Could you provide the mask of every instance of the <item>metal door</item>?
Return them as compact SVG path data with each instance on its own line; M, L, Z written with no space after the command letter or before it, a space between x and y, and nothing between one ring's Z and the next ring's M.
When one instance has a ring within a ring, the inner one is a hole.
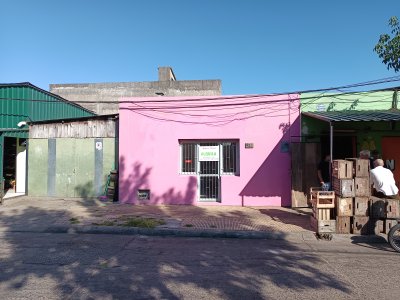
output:
M65 197L75 197L76 175L76 143L75 139L71 138L66 139L62 138L63 139L57 139L56 146L56 177L55 181L56 187L56 195L62 195Z
M220 165L219 154L220 151L218 143L199 143L199 152L206 147L210 147L214 151L213 155L209 155L209 157L206 155L202 155L199 153L198 177L199 187L199 201L220 201ZM216 150L218 153L215 153Z
M382 151L382 158L385 162L385 166L393 172L395 180L397 186L399 186L400 182L400 169L397 165L400 161L400 137L382 137L381 141Z
M292 207L305 207L309 206L308 200L310 188L313 187L319 186L319 183L317 179L317 169L320 155L319 152L319 144L315 143L291 143L291 170L292 174L291 178L292 190L291 197L292 195Z

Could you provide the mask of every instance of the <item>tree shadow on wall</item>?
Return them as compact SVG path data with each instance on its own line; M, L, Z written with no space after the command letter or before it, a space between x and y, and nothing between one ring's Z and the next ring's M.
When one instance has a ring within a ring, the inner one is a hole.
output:
M165 192L158 194L151 192L151 186L149 179L152 171L152 167L143 167L140 162L134 162L129 168L126 164L126 159L122 156L119 163L119 169L120 177L119 184L120 202L123 198L124 203L145 204L184 204L191 205L195 203L197 183L197 180L195 176L187 176L188 180L184 191L177 190L173 187L168 188ZM149 200L139 200L137 196L139 189L149 189L151 193ZM126 179L122 179L121 174L125 174ZM157 180L162 180L162 178L158 178Z
M246 205L246 197L280 197L282 206L291 206L291 185L290 174L291 170L290 159L290 154L291 128L297 128L299 125L299 119L296 119L292 125L281 123L278 128L282 131L282 137L258 169L239 194L243 199L242 204ZM286 164L282 163L287 160Z

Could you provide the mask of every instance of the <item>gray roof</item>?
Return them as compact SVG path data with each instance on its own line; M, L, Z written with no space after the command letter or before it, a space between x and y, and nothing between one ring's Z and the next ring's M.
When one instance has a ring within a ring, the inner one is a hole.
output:
M317 119L328 122L355 122L362 121L366 122L371 121L400 121L400 111L396 110L387 110L383 111L340 111L318 112L302 112L303 115Z

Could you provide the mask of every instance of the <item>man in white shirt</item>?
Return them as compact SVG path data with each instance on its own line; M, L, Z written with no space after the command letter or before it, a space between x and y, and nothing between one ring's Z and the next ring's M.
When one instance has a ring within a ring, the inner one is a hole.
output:
M375 159L374 164L375 168L370 171L371 184L375 190L375 196L382 198L386 198L399 199L398 194L399 190L396 185L393 174L389 169L383 167L384 163L382 159Z

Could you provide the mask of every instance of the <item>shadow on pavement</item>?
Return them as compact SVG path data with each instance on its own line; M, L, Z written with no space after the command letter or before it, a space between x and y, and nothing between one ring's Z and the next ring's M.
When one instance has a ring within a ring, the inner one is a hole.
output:
M318 268L318 264L323 263L320 259L311 254L303 252L296 245L283 240L276 241L227 239L171 238L133 236L66 234L52 234L21 232L12 232L10 229L46 226L58 219L71 220L74 216L67 210L62 207L49 209L34 207L4 211L0 209L0 293L5 297L28 297L37 298L46 297L43 293L51 291L50 296L58 298L109 298L178 299L203 292L204 297L245 299L254 298L268 298L269 291L292 290L294 298L298 291L306 292L321 289L329 289L345 295L350 293L350 286L344 282ZM242 243L246 243L248 251L243 251ZM201 214L201 207L196 212Z
M272 209L259 209L259 211L263 214L270 216L274 221L279 222L286 224L288 224L295 225L307 230L312 230L310 222L310 214L306 212L292 210L288 210L276 209L270 208Z
M374 235L373 236L369 235L370 236L352 236L351 239L352 244L354 244L358 246L367 248L374 249L391 252L395 252L388 243L386 238L382 236Z

